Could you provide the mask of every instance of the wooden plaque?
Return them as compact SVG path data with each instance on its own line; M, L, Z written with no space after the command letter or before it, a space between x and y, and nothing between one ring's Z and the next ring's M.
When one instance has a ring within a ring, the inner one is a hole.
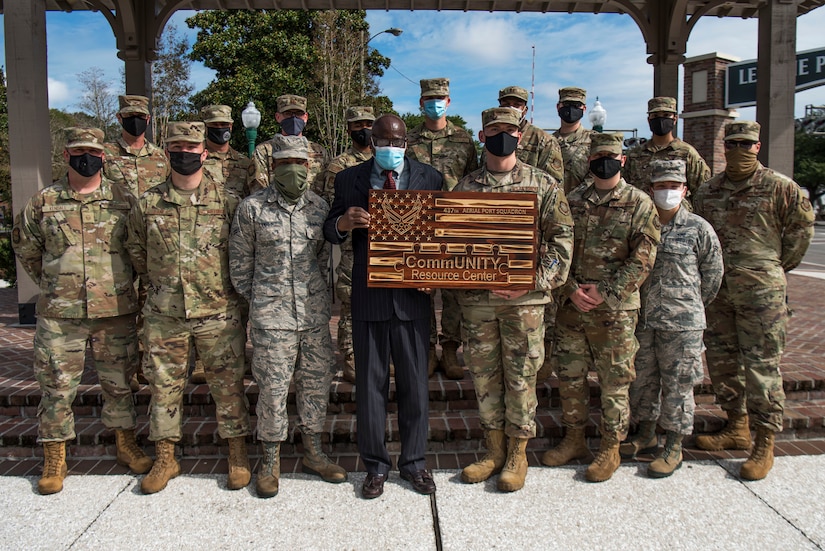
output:
M455 192L435 191L371 190L369 201L370 225L368 233L368 287L387 287L533 290L535 283L538 239L537 235L538 219L537 196L533 193Z

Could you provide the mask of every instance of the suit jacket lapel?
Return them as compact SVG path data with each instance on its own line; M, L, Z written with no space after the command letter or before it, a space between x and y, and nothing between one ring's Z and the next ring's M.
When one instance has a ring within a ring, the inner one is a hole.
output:
M415 164L408 158L404 161L408 164L410 172L409 177L408 189L412 190L421 189L423 180L422 173L418 165Z

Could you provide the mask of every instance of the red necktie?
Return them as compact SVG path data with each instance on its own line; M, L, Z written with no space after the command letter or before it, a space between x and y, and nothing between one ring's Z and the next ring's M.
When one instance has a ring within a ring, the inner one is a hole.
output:
M396 185L396 181L394 177L394 172L391 170L385 170L384 172L386 179L384 184L383 189L388 190L393 190L397 189Z

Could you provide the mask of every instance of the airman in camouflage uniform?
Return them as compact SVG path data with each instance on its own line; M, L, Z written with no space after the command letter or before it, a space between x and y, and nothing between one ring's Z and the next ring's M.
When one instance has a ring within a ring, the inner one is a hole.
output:
M243 201L236 214L230 238L230 272L234 286L251 305L251 335L254 351L252 369L260 390L257 431L263 445L264 459L256 484L259 497L271 497L277 494L279 483L279 446L288 436L287 398L291 381L295 380L298 420L304 449L303 470L336 484L347 480L346 471L329 460L322 450L320 438L325 419L331 382L335 372L334 356L329 327L331 312L326 270L329 258L329 246L323 237L323 224L330 208L327 202L308 188L308 143L304 137L284 136L273 141L273 158L275 162L272 185Z
M280 135L288 135L303 136L303 130L308 120L307 101L305 97L289 94L277 97L277 111L274 118L281 126ZM274 166L273 151L273 138L258 145L255 150L254 155L256 166L256 178L249 191L254 192L267 187L271 184ZM323 196L324 180L326 169L329 162L329 154L325 148L319 144L309 141L309 173L308 180L311 188L315 193Z
M711 178L711 172L707 164L694 147L675 136L675 124L678 119L676 99L669 97L654 97L648 101L648 121L653 134L651 139L627 152L627 161L622 171L623 179L645 192L649 192L651 172L650 163L654 160L684 160L686 164L686 173L688 192L686 203L689 207L699 186Z
M242 198L248 197L256 177L256 165L253 160L240 153L229 145L233 124L231 107L226 105L211 105L201 108L201 118L206 127L206 148L208 152L207 158L203 165L204 172L215 181L223 184Z
M538 194L541 257L540 255L535 291L487 290L462 290L457 293L462 311L465 338L464 347L468 367L472 376L479 405L479 415L486 434L488 455L461 471L464 482L480 482L502 470L497 488L504 491L514 491L523 487L527 469L527 461L524 452L528 440L536 435L535 416L537 403L535 375L543 360L543 319L545 304L552 300L551 291L565 281L571 260L573 231L570 210L560 185L552 176L518 160L515 153L518 141L520 117L514 109L499 107L482 112L483 129L478 136L488 150L484 167L461 180L455 191L513 192ZM504 449L504 437L508 437L508 450Z
M623 138L621 134L596 133L591 137L590 171L594 177L571 192L568 198L575 226L573 259L568 280L558 291L562 299L556 321L556 341L553 355L554 369L558 374L565 436L559 446L546 452L541 459L546 466L557 466L588 455L584 431L589 417L588 370L596 370L601 388L601 442L598 454L586 471L587 480L598 482L609 479L620 464L619 444L626 436L629 423L628 389L635 376L633 361L639 345L634 335L640 306L639 288L653 267L660 235L659 219L651 198L623 180L618 173L624 160L622 153Z
M762 165L757 159L760 127L757 122L742 121L728 124L725 129L726 170L701 186L694 200L695 212L711 223L720 239L725 265L725 274L718 296L707 309L708 327L705 332L706 358L717 401L728 415L728 426L719 434L697 437L696 445L705 450L748 449L751 444L749 422L755 426L756 434L752 454L740 471L740 476L751 481L765 478L772 467L774 434L783 428L784 394L780 363L784 348L788 315L785 274L800 263L813 237L814 214L810 202L796 183L789 178Z
M707 221L683 208L681 203L687 191L684 160L656 160L651 163L652 178L651 191L662 226L661 237L653 270L641 288L641 310L636 335L640 347L635 359L636 379L630 386L631 415L640 425L638 433L619 448L623 457L633 458L639 453L653 453L658 449L657 424L667 432L665 448L648 467L648 474L655 478L667 477L682 465L682 437L693 433L695 406L692 388L703 380L703 331L706 327L705 308L715 297L721 283L723 271L721 248L715 232Z
M326 174L323 198L331 205L334 197L334 180L339 172L373 158L370 144L372 123L375 119L373 108L368 106L352 106L346 111L347 130L352 140L351 146L343 153L331 161ZM340 261L336 269L336 278L335 293L341 302L337 338L339 352L344 360L343 379L355 384L355 367L352 334L351 299L353 254L351 239L346 239L340 244L341 256Z
M443 175L445 191L451 191L462 178L478 168L478 159L473 139L467 131L457 127L445 117L450 103L449 78L420 79L421 94L420 106L424 114L424 122L407 133L407 157L432 166ZM435 345L440 341L442 352L441 365L449 379L463 379L464 371L457 360L457 350L461 341L461 315L454 291L441 289L442 300L441 335L438 335L435 314L435 294L430 295L432 307L430 349L428 363L428 372L431 377L438 365Z
M127 188L135 197L139 197L147 190L166 181L170 173L168 161L162 150L146 139L145 133L150 116L147 97L135 95L120 95L119 100L120 109L116 117L123 127L120 138L115 142L105 144L104 174L106 178Z
M175 122L169 124L165 142L172 172L168 180L144 194L129 214L128 248L133 264L147 285L148 294L145 306L144 370L152 395L150 406L150 439L156 442L157 457L153 468L140 484L143 493L154 493L163 489L169 480L181 472L175 457L175 444L182 436L182 396L186 381L192 344L204 364L207 382L216 405L218 432L229 444L229 489L239 489L249 484L250 474L244 438L250 431L248 408L243 386L245 330L241 323L238 296L231 284L228 263L228 243L231 221L240 199L233 193L204 175L202 165L208 154L204 146L205 126L200 122Z
M101 176L104 134L100 129L68 127L64 158L69 164L68 174L30 199L17 218L13 231L12 243L21 265L41 289L36 307L37 325L34 340L34 373L42 392L38 413L39 424L38 441L44 444L45 466L37 488L43 495L59 492L66 474L66 442L76 437L72 406L83 371L87 342L91 350L104 399L101 416L105 427L116 430L117 462L140 474L148 471L153 463L135 443L136 416L129 383L137 363L135 315L138 306L134 283L134 271L125 247L127 216L136 199L127 191Z

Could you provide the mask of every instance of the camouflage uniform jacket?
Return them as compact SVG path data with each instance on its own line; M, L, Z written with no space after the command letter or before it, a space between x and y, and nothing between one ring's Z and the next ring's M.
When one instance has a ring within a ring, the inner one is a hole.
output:
M570 264L573 244L573 222L568 204L560 185L552 176L536 168L518 161L511 172L497 180L483 167L461 180L453 191L525 193L534 193L538 195L540 244L539 264L536 279L536 290L530 292L517 299L506 299L496 296L487 290L462 290L457 292L460 305L511 305L516 306L545 304L551 302L551 290L559 286L566 280Z
M104 143L105 154L104 165L104 175L115 183L125 186L135 197L139 197L147 190L166 181L171 172L165 153L158 147L147 140L142 148L138 150L131 149L122 137L119 137L116 143Z
M650 197L621 179L613 190L600 199L593 180L589 179L570 193L568 199L574 223L574 240L573 259L568 280L561 289L560 294L565 300L583 283L597 283L599 291L605 302L596 309L623 310L638 310L641 306L639 289L654 265L657 247L660 237L660 225L657 211Z
M231 284L228 263L228 242L232 217L241 199L231 192L205 176L199 187L191 197L176 190L170 179L144 194L130 213L129 224L128 250L138 274L147 285L148 293L145 308L152 312L170 317L186 319L205 317L226 312L237 306L239 298Z
M672 331L702 330L706 328L705 308L715 297L720 287L724 270L719 240L710 224L702 218L681 207L672 220L661 228L661 241L658 247L654 267L641 288L642 309L640 315L638 328Z
M428 129L423 123L407 133L407 156L422 163L430 165L442 174L444 181L444 190L451 191L463 177L478 169L478 160L474 142L472 138L468 132L456 126L448 120L445 128L435 132Z
M240 197L247 197L250 193L250 187L256 177L256 166L253 161L232 148L225 152L209 152L207 158L203 164L204 172L216 182L223 183L227 188L232 190Z
M308 174L309 188L321 196L323 190L325 173L329 162L329 155L326 149L317 143L309 141L308 146L309 163ZM250 192L254 193L269 186L274 168L274 160L272 156L272 141L269 140L258 145L254 152L254 159L256 166L255 181L250 187Z
M327 278L329 247L323 235L323 227L329 208L327 202L310 190L306 191L294 206L284 200L276 187L272 186L245 199L237 210L229 242L230 269L233 285L250 304L250 320L254 328L302 331L328 325L331 315L331 298Z
M36 307L37 314L46 317L69 318L104 318L133 313L139 309L134 285L134 271L126 249L127 222L129 211L135 203L135 198L123 188L115 185L104 177L99 188L90 194L78 194L68 184L66 176L32 197L22 210L15 223L12 240L15 251L24 269L39 286L40 293Z
M350 146L345 152L334 158L329 164L325 175L322 193L317 193L331 205L334 197L334 182L335 178L339 172L368 160L372 158L372 150L368 149L365 153Z
M692 198L700 186L711 178L711 172L707 164L694 147L678 138L674 138L667 146L659 148L650 140L628 151L626 164L622 170L622 175L625 180L645 192L649 192L651 173L650 164L652 160L684 160L686 164L686 176L689 192L688 201L692 203Z
M755 173L744 181L732 182L724 172L714 177L700 188L694 200L695 212L710 222L719 237L724 257L726 281L737 286L777 287L786 285L784 273L799 265L814 235L814 214L810 203L800 188L793 180L760 164Z
M564 191L567 194L581 184L590 171L588 159L590 151L590 139L593 131L585 129L581 124L578 129L565 137L557 130L553 135L558 141L563 159L564 167Z

